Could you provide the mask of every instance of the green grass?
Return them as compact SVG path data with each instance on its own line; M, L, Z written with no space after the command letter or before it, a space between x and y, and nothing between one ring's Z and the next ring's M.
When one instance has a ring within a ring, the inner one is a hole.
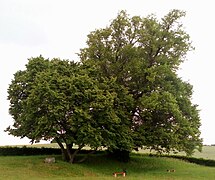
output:
M112 173L116 171L120 171L126 167L128 173L125 179L132 180L140 180L144 179L155 180L199 180L204 179L206 180L215 179L215 167L208 167L186 162L178 159L163 157L150 157L143 154L149 152L145 150L141 150L139 154L132 153L131 160L129 163L121 163L113 160L103 155L93 155L85 162L81 164L69 164L62 161L60 156L56 156L57 162L53 164L45 164L43 161L46 156L0 156L0 179L9 180L25 180L29 179L34 180L47 179L58 180L76 179L91 180L105 180L114 179ZM204 146L202 153L196 152L193 156L197 158L214 159L215 161L215 146ZM39 145L37 144L29 147L51 147L55 148L58 146L55 144L45 144ZM175 169L177 172L167 172L167 169ZM121 179L122 177L117 178Z
M208 159L215 160L215 146L203 146L202 152L196 151L195 152L192 156L192 157L199 158ZM152 154L156 152L151 152L148 150L142 150L142 149L137 153L148 153L146 154L152 153ZM171 155L177 155L186 156L186 154L182 152L180 152L176 154L172 153L169 154Z
M0 156L0 179L9 180L25 180L29 179L33 180L48 179L46 180L53 179L65 180L70 179L82 179L89 180L94 179L103 180L114 179L112 173L116 171L120 171L124 168L126 168L128 173L125 179L132 180L146 179L159 180L197 180L204 179L206 180L215 179L215 168L202 166L185 162L184 161L171 158L161 157L151 157L144 155L137 155L133 154L129 163L121 163L113 160L103 155L92 155L86 162L79 164L69 164L62 161L60 156L56 156L57 161L53 164L47 164L43 162L43 161L46 156ZM168 169L174 169L177 171L170 173L166 171Z
M211 159L215 160L215 146L203 146L203 148L202 152L198 152L198 151L194 153L194 157L207 159Z

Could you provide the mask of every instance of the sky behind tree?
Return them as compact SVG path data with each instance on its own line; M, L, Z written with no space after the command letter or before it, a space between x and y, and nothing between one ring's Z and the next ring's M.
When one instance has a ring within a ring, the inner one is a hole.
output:
M214 111L213 106L215 99L215 88L213 84L213 77L215 77L215 72L213 69L215 64L214 55L214 45L215 39L214 34L215 30L214 21L215 13L212 0L196 1L192 0L188 1L184 0L164 0L160 1L156 0L93 0L89 1L85 0L74 1L68 0L19 0L0 0L0 43L1 73L0 80L1 84L0 89L0 145L21 144L30 143L27 139L21 140L12 136L7 135L4 130L7 126L12 125L12 119L8 113L9 103L7 100L7 88L13 78L13 74L19 70L23 70L28 61L28 58L35 57L41 55L47 58L57 58L74 60L78 60L77 54L80 48L84 48L86 44L87 36L90 32L100 28L106 27L117 15L121 10L125 10L132 16L136 15L144 17L150 14L155 14L160 19L172 9L177 9L186 11L186 17L181 19L186 32L191 36L195 50L187 55L187 61L181 65L179 75L186 81L193 85L193 103L198 104L200 111L202 136L204 144L215 144L214 117Z

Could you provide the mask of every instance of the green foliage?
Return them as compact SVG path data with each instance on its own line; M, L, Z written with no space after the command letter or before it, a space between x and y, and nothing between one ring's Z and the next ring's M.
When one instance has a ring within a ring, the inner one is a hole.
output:
M202 142L200 135L200 120L198 106L192 103L192 86L178 77L177 72L180 65L186 58L187 52L193 49L189 36L184 30L180 20L186 13L178 10L173 10L160 20L153 15L143 18L138 16L130 17L125 11L121 11L115 19L105 28L96 30L88 34L87 47L81 50L79 54L81 62L77 63L72 61L56 59L46 59L42 57L30 58L25 70L16 72L8 90L8 98L10 102L10 107L9 111L14 120L13 126L8 127L6 131L15 136L28 137L32 143L42 140L55 140L61 148L64 159L72 163L78 152L86 145L94 150L105 146L110 152L129 152L133 149L146 147L160 152L183 151L190 155L197 149L201 150ZM79 147L72 152L74 145Z
M32 148L24 146L22 147L0 147L0 156L23 156L40 155L54 155L52 154L56 155L61 154L61 152L59 148L58 149L56 148L35 148L37 147Z
M42 155L60 155L61 153L61 149L57 147L53 148L54 147L43 147L45 146L40 147L34 146L36 147L20 146L21 147L13 146L2 146L4 147L0 147L0 156L25 156ZM88 154L92 151L85 149L81 149L83 150L80 150L79 154L83 155ZM95 154L104 154L104 151L96 151ZM76 149L71 150L74 152L75 150Z
M130 127L133 130L131 135L134 141L135 147L147 147L162 152L168 152L171 150L185 151L188 155L192 154L195 148L200 150L202 145L202 141L200 137L200 122L198 106L191 103L192 93L192 86L178 77L177 72L180 65L186 58L186 53L193 49L189 36L184 30L180 20L186 13L178 10L173 10L160 20L153 15L143 18L138 16L130 17L125 11L121 11L108 27L91 32L88 36L87 47L81 50L80 54L80 59L83 64L89 62L96 66L102 76L110 78L116 78L117 83L127 88L134 101L132 111L132 123Z
M104 77L100 78L89 76L89 72L93 74L93 69L88 66L80 66L80 64L58 59L48 60L41 57L30 59L26 66L26 70L19 71L14 75L14 79L11 84L8 90L10 105L10 113L13 117L15 121L12 127L8 127L7 131L12 135L24 137L28 137L32 143L40 141L41 139L48 140L55 139L60 146L66 160L73 162L77 152L72 152L73 144L78 145L78 151L86 145L94 149L104 146L110 149L118 148L123 149L132 149L132 138L128 134L132 132L127 125L130 123L129 114L124 108L128 108L132 102L132 98L124 87L115 83L115 79L108 79ZM62 143L67 144L65 149Z

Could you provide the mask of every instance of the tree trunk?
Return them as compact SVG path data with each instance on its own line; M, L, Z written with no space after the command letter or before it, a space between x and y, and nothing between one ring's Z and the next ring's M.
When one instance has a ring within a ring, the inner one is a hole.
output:
M66 145L66 149L63 144L59 138L56 138L56 142L57 142L61 149L62 155L63 160L68 162L72 164L74 163L75 158L78 153L83 147L83 145L79 146L79 148L73 151L72 152L73 143L69 144L65 143Z
M69 161L69 157L66 149L65 149L63 144L59 138L55 138L56 141L60 147L61 148L62 158L64 161Z
M69 162L71 163L75 163L74 162L75 157L79 151L79 149L77 149L72 153L74 154L71 154Z
M66 150L68 157L68 162L72 164L74 161L74 154L73 156L74 152L72 155L72 146L74 145L70 144L67 144L66 142Z

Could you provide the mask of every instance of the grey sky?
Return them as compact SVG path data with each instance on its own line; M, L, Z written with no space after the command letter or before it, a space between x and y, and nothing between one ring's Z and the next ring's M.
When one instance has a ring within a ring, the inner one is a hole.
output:
M193 44L197 49L193 52L189 53L187 57L188 61L183 64L179 73L183 78L191 83L194 87L193 102L199 105L202 125L201 129L205 144L210 144L215 143L214 120L214 111L213 106L215 99L215 88L213 84L213 78L215 75L214 67L215 63L214 56L214 45L215 39L214 34L215 30L214 21L215 13L212 0L197 1L193 0L164 0L160 1L156 0L90 0L92 1L84 0L75 1L67 0L0 0L0 43L1 73L0 80L1 84L0 89L0 145L13 144L24 144L29 142L29 140L20 140L3 132L6 127L12 124L12 120L8 113L7 88L15 72L24 68L28 58L42 55L46 58L58 57L62 59L66 59L77 60L76 53L85 46L85 42L90 31L104 27L110 23L111 19L115 18L117 14L120 10L127 10L128 14L132 15L146 16L152 13L160 17L166 14L172 9L179 9L187 12L186 17L182 20L187 32L190 34Z

